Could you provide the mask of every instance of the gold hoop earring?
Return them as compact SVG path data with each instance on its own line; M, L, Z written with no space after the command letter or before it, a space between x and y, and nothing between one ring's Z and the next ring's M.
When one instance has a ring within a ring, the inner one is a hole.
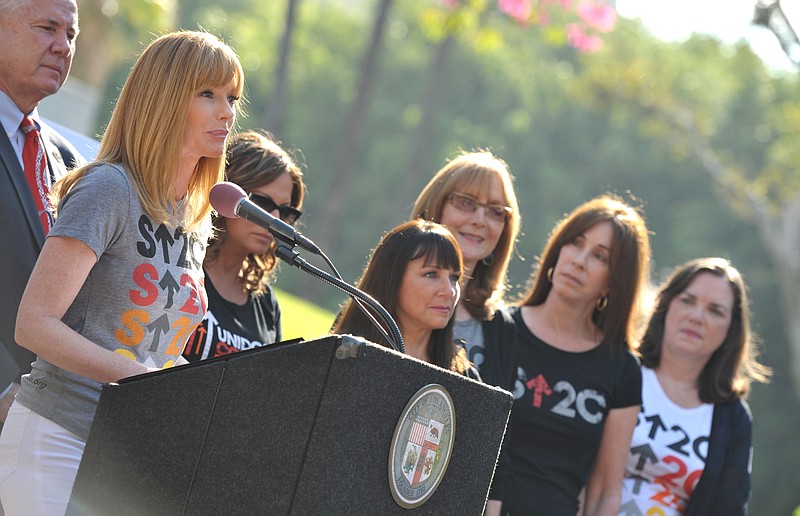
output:
M494 258L493 254L489 254L489 255L483 258L482 261L483 264L488 267L492 265L494 262Z
M546 275L548 282L552 283L552 279L554 268L552 267L548 269Z
M596 306L597 310L602 312L607 306L608 304L608 298L606 295L602 295L597 299Z

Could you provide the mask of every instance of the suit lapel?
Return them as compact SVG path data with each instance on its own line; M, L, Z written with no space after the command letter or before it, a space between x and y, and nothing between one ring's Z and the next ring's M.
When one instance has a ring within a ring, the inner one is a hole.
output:
M48 167L53 183L66 174L67 170L67 166L61 153L58 147L51 137L51 128L41 121L40 126L40 134L41 134L48 160Z
M39 246L42 247L44 240L44 232L38 217L38 213L36 207L25 178L24 172L17 158L11 143L8 138L5 130L0 130L0 163L2 163L2 173L7 176L6 180L15 191L18 198L24 209L25 221L35 236Z

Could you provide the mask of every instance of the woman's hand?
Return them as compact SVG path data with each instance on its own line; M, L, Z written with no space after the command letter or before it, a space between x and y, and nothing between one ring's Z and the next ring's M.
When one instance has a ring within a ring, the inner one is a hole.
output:
M637 421L640 405L610 410L606 418L605 426L592 473L585 489L585 499L584 516L611 516L617 514L620 506L622 485L624 478L626 462L633 432Z

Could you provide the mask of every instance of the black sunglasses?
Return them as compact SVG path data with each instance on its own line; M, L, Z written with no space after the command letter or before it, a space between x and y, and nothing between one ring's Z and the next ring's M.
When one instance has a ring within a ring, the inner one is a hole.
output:
M250 193L248 197L250 201L251 201L266 212L271 213L276 210L279 212L279 218L289 225L293 224L299 219L303 212L292 206L284 205L279 205L270 197L266 195L257 193Z

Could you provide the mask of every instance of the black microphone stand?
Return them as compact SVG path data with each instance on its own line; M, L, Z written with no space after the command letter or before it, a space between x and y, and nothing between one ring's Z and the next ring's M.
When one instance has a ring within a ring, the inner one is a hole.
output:
M403 339L398 326L390 314L379 302L369 295L339 278L333 276L310 264L297 253L287 245L282 243L277 245L274 252L275 256L292 266L296 267L318 278L350 295L355 303L376 326L390 343L395 350L405 354L405 349ZM387 331L366 309L361 303L365 303L379 316L391 335ZM332 266L332 265L323 252L319 254ZM284 242L284 238L276 238Z

